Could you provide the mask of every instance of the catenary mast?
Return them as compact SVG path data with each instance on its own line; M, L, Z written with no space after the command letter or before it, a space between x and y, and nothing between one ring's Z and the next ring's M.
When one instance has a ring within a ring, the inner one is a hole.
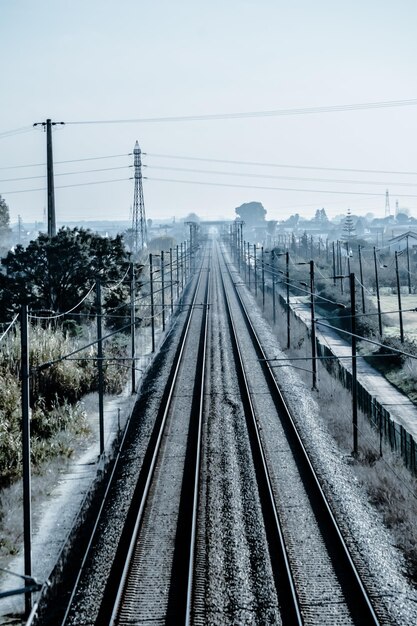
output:
M144 201L142 178L141 149L137 140L133 151L134 159L134 196L132 218L133 246L133 252L136 254L147 246L147 228Z

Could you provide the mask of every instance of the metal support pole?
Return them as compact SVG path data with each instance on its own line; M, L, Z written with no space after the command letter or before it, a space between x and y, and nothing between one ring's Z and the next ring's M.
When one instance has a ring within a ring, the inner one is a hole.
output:
M97 356L98 378L99 411L99 425L100 447L100 457L104 452L104 387L103 364L102 326L102 316L101 293L101 285L99 277L96 282L96 297L97 319Z
M162 311L161 309L162 317L162 330L165 331L165 278L164 255L164 251L161 251L160 257L161 267L161 305Z
M53 163L52 140L52 124L51 119L46 119L46 126L47 150L47 187L48 209L48 236L52 237L56 235L55 199L54 196L54 180Z
M244 268L244 278L245 284L247 281L247 264L246 245L246 241L244 241L243 244L243 250Z
M409 296L411 293L411 279L410 266L409 247L409 237L407 234L406 238L406 242L407 262L407 266L408 282L408 286Z
M377 265L376 248L374 245L373 249L374 259L375 275L376 285L377 305L378 311L379 331L382 338L383 333L382 326L381 306L380 302L379 285L378 272Z
M355 277L354 273L350 274L351 317L351 331L352 335L351 339L352 343L351 345L352 349L352 414L353 436L353 453L356 457L358 453L358 418L357 395L357 368L356 345L356 310Z
M179 297L179 293L180 283L179 272L180 268L179 261L179 247L177 243L176 248L176 288L177 300Z
M257 249L256 244L253 245L254 255L254 272L255 290L255 296L257 296Z
M317 389L317 370L316 347L316 339L315 318L314 287L315 289L314 280L314 261L310 259L310 284L311 306L311 339L312 361L312 389L315 390Z
M188 264L187 261L187 254L188 256L187 249L187 240L185 240L184 243L184 255L185 273L185 284L187 281L187 275L189 274L189 269L190 271L189 265L187 270L187 266ZM188 271L188 274L187 273Z
M265 270L264 255L264 248L262 245L261 250L261 269L262 289L262 301L263 311L265 307L265 273L264 268Z
M332 244L332 248L333 264L333 281L334 287L336 284L336 263L335 248L335 244L333 240Z
M149 255L150 277L150 295L151 317L151 331L152 349L152 353L155 352L155 330L154 307L154 300L153 277L153 256L151 252Z
M250 244L248 241L247 245L247 249L248 267L248 281L249 291L251 288L251 274L250 255Z
M184 258L183 245L182 241L180 245L181 255L181 291L183 291L184 285Z
M273 318L273 323L275 326L276 322L276 305L275 284L276 279L275 260L275 253L273 249L272 251L271 257L272 263L272 296Z
M239 225L240 227L240 254L242 262L244 261L244 251L243 232L243 221L241 221Z
M30 375L29 364L28 314L26 304L22 304L20 313L21 329L21 397L22 419L22 447L23 469L23 516L24 538L24 572L25 576L32 577L32 559L31 550L32 534L31 511L31 469L30 458L31 454L30 449L30 410L29 379ZM25 592L25 614L28 618L32 607L32 597L31 592Z
M343 271L342 264L341 247L341 243L338 239L337 243L338 269L338 274L341 275L340 282L341 292L343 295L344 291L343 276L342 277Z
M173 291L173 267L172 252L172 248L169 249L169 253L170 263L169 261L170 267L170 306L171 316L174 310L173 306L174 302Z
M48 212L47 215L48 237L52 237L56 235L55 199L54 194L54 182L53 161L52 138L52 126L65 124L62 122L52 122L50 118L45 121L47 122L35 123L34 126L42 125L46 129L47 155L47 208Z
M135 319L135 282L134 263L131 263L130 271L131 271L130 291L131 303L131 356L132 360L131 371L131 393L134 394L136 389L136 363L135 358L136 354L135 341L136 324Z
M238 267L238 272L240 273L241 266L240 249L240 233L239 224L236 224L236 251Z
M399 314L400 334L400 338L402 344L404 341L403 318L402 315L401 290L399 277L398 260L398 254L395 250L395 260L396 278L397 288L398 306Z
M366 312L365 299L364 284L363 275L362 258L361 251L361 247L362 246L358 245L359 270L360 270L361 291L362 307L362 313L365 314Z
M286 258L286 287L287 309L287 349L290 349L290 294L289 289L290 285L289 276L289 254L288 250L285 254Z

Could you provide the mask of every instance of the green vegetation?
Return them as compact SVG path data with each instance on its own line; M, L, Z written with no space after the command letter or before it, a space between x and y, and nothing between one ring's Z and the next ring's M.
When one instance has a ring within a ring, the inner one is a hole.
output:
M30 327L30 367L32 372L30 390L32 454L32 465L39 470L44 462L56 456L71 456L73 451L66 438L61 436L64 430L74 434L82 434L87 432L86 418L80 400L84 394L97 390L96 346L92 346L78 354L76 360L59 359L87 343L85 338L71 337L61 328L44 328L40 325ZM0 486L6 486L21 475L21 402L19 377L20 367L20 330L14 330L7 339L0 354ZM126 380L126 369L117 361L111 362L112 358L122 358L126 356L126 345L124 340L116 337L105 342L106 363L104 367L105 386L107 393L120 393ZM57 362L43 369L38 369L40 364L57 360Z
M0 319L4 328L19 311L21 303L27 303L30 314L29 343L32 465L38 471L45 462L55 457L69 457L72 453L71 438L65 437L64 433L83 434L87 429L85 415L80 401L84 395L98 389L96 325L92 320L96 312L96 300L94 286L98 278L102 284L103 331L122 329L130 323L129 257L121 237L105 238L81 228L62 228L53 239L42 233L25 248L18 246L1 261L6 273L0 274ZM0 355L0 488L10 484L21 475L21 453L20 328L15 323L2 341ZM126 354L126 334L121 333L103 341L105 391L110 394L121 393L129 369L122 364ZM135 268L137 288L142 268L138 264ZM0 202L0 227L4 207Z

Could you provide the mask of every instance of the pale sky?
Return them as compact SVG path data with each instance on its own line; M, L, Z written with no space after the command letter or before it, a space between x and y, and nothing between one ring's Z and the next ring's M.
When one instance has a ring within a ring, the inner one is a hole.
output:
M267 219L282 219L296 212L309 216L323 206L329 214L372 212L384 216L385 190L389 188L392 213L397 201L417 216L417 178L401 172L417 172L417 106L293 115L198 121L144 122L116 124L69 124L74 122L240 113L417 99L417 3L413 0L352 0L346 3L335 0L176 0L0 0L0 192L10 206L11 221L42 221L47 191L9 192L46 187L45 167L16 168L28 164L44 164L46 157L45 135L41 128L31 129L32 124L51 118L68 124L53 131L57 220L128 219L133 198L132 157L127 156L138 139L144 155L144 193L147 218L185 217L191 211L208 218L235 217L234 208L255 199L267 209ZM298 166L291 168L196 161L149 156L157 154L229 161L246 161ZM348 169L397 171L389 174L343 171ZM123 180L59 189L59 186L115 180ZM8 136L4 133L22 128L28 131ZM338 168L342 171L297 168ZM175 179L187 182L171 182L151 179ZM82 159L127 155L88 161ZM104 172L85 171L107 168Z

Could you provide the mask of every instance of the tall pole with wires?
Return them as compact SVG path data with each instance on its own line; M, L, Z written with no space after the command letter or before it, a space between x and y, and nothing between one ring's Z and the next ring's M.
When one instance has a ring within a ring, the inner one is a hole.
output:
M137 140L133 151L134 159L134 196L132 216L133 250L136 255L142 250L146 248L147 242L147 227L144 201L142 177L141 150Z
M382 324L381 305L380 301L379 282L378 271L378 267L376 251L376 247L374 247L373 250L374 256L375 278L376 285L377 307L378 311L379 331L381 338L383 334Z
M48 118L45 122L35 123L34 126L42 125L46 131L47 153L47 211L48 235L50 238L56 236L56 222L55 207L54 184L53 157L52 142L52 126L65 124L62 122L52 122L52 120Z

